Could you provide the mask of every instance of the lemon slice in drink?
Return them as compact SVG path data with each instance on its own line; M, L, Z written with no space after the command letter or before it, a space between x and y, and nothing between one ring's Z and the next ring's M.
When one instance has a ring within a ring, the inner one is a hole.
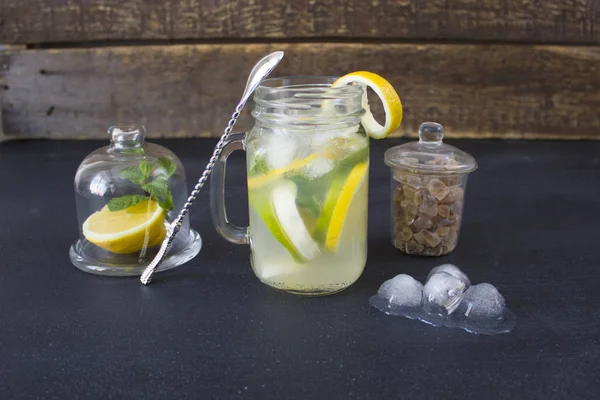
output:
M164 225L165 213L156 201L147 200L119 211L110 211L107 206L91 215L84 223L82 228L85 238L97 246L114 253L123 254L135 253L145 247L151 247L161 243L167 233Z
M401 102L397 93L391 84L384 78L374 73L366 71L356 71L343 76L337 80L332 84L332 88L339 87L352 83L360 84L363 88L362 106L366 112L361 121L364 128L367 133L371 138L378 139L385 138L391 133L398 129L402 121L403 111ZM385 125L379 124L374 118L369 106L367 94L367 87L370 87L376 94L382 102L385 110Z
M354 198L356 193L363 183L367 175L368 167L368 161L355 165L347 176L343 179L334 180L328 192L324 203L323 210L316 224L315 231L315 236L324 243L326 248L332 251L336 251L338 246L340 237L350 204Z
M296 204L297 187L292 181L282 181L272 187L261 188L250 192L249 199L251 205L257 212L275 239L284 246L296 261L300 263L310 261L320 254L319 247L312 237Z
M294 159L290 164L285 167L272 169L265 173L260 175L253 176L248 178L248 189L255 189L259 187L268 183L272 182L283 175L287 173L301 169L308 165L311 161L317 157L317 154L313 154L301 159Z

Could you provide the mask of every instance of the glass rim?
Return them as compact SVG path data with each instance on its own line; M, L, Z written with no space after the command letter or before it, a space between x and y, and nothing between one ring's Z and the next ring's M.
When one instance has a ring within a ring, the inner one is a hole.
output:
M258 86L256 94L263 94L268 95L276 93L295 92L322 92L334 97L350 97L362 94L363 88L359 85L347 85L335 88L330 87L339 77L335 76L315 75L317 76L305 75L297 75L295 76L288 76L274 77L266 79Z

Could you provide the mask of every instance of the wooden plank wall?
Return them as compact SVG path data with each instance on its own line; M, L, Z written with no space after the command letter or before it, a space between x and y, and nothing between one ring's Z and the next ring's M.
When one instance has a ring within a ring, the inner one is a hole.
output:
M264 54L280 48L287 54L276 75L339 75L358 68L374 71L388 78L400 93L405 109L405 120L395 136L413 136L421 121L432 120L445 124L448 136L483 138L600 139L600 0L435 0L431 1L403 0L211 0L4 0L0 8L0 54L1 138L104 138L107 126L117 121L138 121L146 125L151 137L207 137L219 135L244 85L249 68ZM237 128L248 129L252 123L247 111Z

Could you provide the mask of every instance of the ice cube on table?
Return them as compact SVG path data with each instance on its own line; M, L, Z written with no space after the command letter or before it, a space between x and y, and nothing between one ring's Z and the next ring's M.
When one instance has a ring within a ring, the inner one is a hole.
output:
M458 312L470 318L498 318L504 315L506 306L505 299L495 286L488 283L482 283L470 287L465 293Z
M298 145L295 140L291 135L277 134L269 135L268 141L264 145L266 161L270 169L279 168L283 168L289 165L296 155Z
M405 274L400 274L393 278L384 282L380 287L378 291L378 295L388 300L390 304L406 307L420 307L422 300L423 285L412 277Z
M452 264L442 264L432 269L429 274L427 278L428 279L433 275L440 272L444 272L449 274L461 280L465 283L467 287L471 285L471 283L467 275L461 270L456 266Z
M434 306L443 307L449 315L454 312L460 303L467 286L464 281L446 272L439 272L430 276L423 288L423 300L427 308Z
M477 334L492 335L510 332L516 324L515 314L506 308L504 298L493 285L486 283L473 286L467 289L468 283L468 277L454 265L444 264L433 269L424 287L409 275L399 275L394 278L384 282L380 287L376 295L370 297L369 301L370 305L389 315L416 319L433 326L443 326L463 329L469 332ZM406 244L416 243L411 240ZM419 297L421 289L423 295Z

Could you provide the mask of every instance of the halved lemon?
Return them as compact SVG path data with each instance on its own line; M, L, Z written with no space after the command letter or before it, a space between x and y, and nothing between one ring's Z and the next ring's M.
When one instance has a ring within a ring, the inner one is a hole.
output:
M403 112L401 100L392 85L384 78L374 73L366 71L356 71L343 76L337 80L332 84L332 88L339 87L352 83L356 83L363 86L363 91L362 106L366 112L361 121L364 128L367 133L371 138L378 139L384 138L399 128L402 121ZM367 92L367 87L370 87L376 94L382 102L385 110L385 125L379 124L374 118L369 106Z
M333 182L328 192L324 203L323 210L316 224L315 231L315 236L324 243L327 249L333 251L337 250L338 245L343 226L346 219L349 207L357 192L366 178L368 169L368 162L364 162L354 166L345 179L340 179Z
M294 183L289 181L283 181L271 188L249 191L249 202L259 215L275 239L286 248L292 257L299 263L312 260L320 254L320 249L311 236L309 230L306 226L302 215L296 204L297 189Z
M158 245L165 238L166 230L164 223L165 217L165 212L156 201L148 200L118 211L110 211L106 206L86 219L82 227L83 233L87 240L101 248L117 254L127 254L136 252L148 247Z

